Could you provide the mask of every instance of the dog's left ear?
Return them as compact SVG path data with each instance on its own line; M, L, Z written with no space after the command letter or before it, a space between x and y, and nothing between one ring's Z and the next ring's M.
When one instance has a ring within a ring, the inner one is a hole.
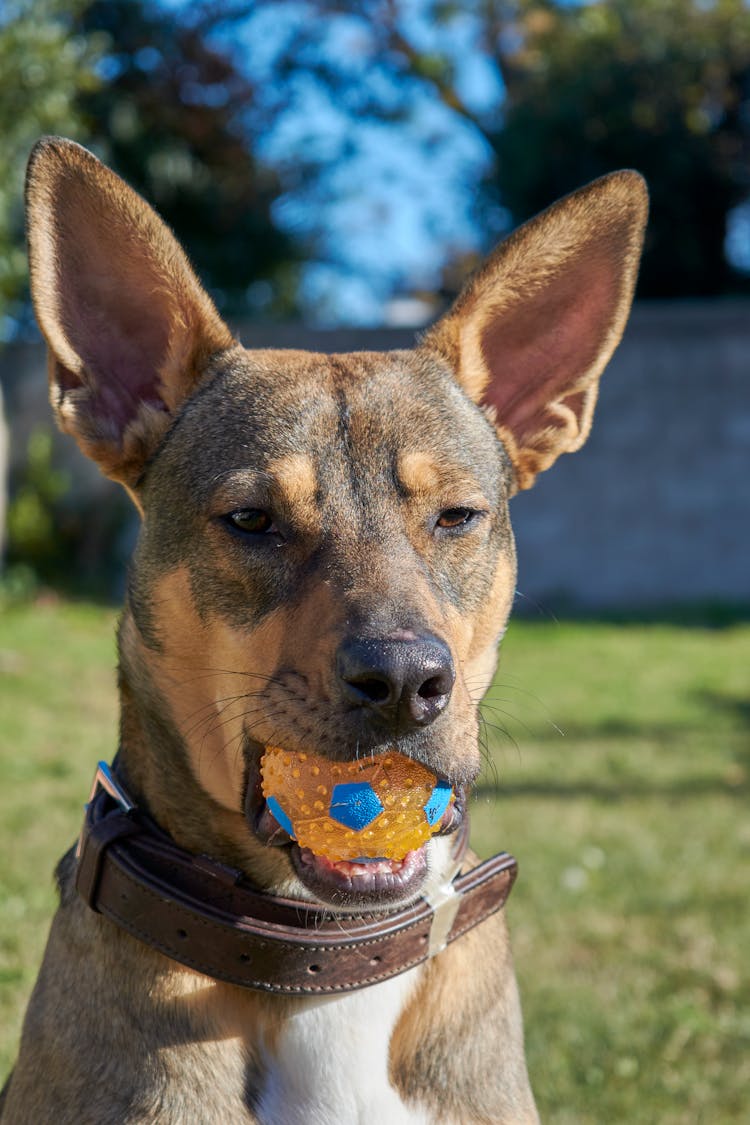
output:
M486 261L450 310L426 335L421 346L445 358L470 397L487 408L512 459L518 489L530 488L539 472L549 467L560 454L581 448L590 430L600 376L621 337L632 301L648 209L647 191L643 178L633 171L623 171L603 177L563 199L513 233Z

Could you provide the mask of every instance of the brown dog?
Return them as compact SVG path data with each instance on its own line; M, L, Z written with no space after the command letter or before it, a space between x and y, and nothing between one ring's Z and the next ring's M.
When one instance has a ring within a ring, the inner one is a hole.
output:
M478 702L490 682L514 593L515 556L506 502L562 453L580 448L591 425L599 377L621 335L631 303L646 214L645 184L631 171L604 177L555 205L504 242L413 352L337 355L245 350L231 337L171 234L145 202L85 150L68 141L47 138L32 154L28 182L29 241L34 305L49 347L52 401L58 421L105 473L126 487L143 517L119 633L122 712L117 777L139 807L136 813L99 791L80 862L69 852L58 868L61 902L26 1018L18 1061L4 1095L3 1125L263 1122L269 1125L524 1122L537 1120L524 1062L521 1020L503 913L495 913L445 948L458 931L440 904L463 896L455 875L463 796L479 771ZM400 863L331 863L297 846L271 816L258 787L258 760L266 745L317 752L341 763L395 749L427 765L459 794L436 836ZM337 923L340 943L324 948L310 930L306 973L330 972L330 986L264 981L213 964L225 942L246 941L261 961L301 948L290 910L316 923ZM144 894L154 907L118 919L114 879L160 849L175 857ZM372 935L418 915L432 920L418 936L426 950L385 972ZM180 915L182 869L205 882L210 908ZM208 934L199 957L176 948L192 926ZM365 988L339 986L345 962ZM347 946L360 925L368 940Z

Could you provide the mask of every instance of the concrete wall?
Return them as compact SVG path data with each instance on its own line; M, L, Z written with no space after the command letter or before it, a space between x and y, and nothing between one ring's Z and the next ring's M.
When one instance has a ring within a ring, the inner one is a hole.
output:
M671 603L701 602L750 603L750 304L743 302L644 305L636 308L624 339L605 376L592 436L582 452L562 458L531 492L518 495L512 507L519 549L519 589L531 607L593 609L654 607ZM13 458L20 456L31 423L48 418L41 347L8 348L0 357L0 368L11 425ZM240 334L247 346L306 347L321 351L370 350L410 346L414 333L404 330L318 332L295 326L246 327ZM77 457L73 458L66 438L64 457L74 468L77 488L108 503L107 485Z
M706 600L750 603L750 305L738 304L722 306L686 305L643 307L636 309L624 339L604 377L597 415L589 442L577 455L563 457L535 489L513 501L520 557L519 589L542 602L559 595L585 607L648 605Z

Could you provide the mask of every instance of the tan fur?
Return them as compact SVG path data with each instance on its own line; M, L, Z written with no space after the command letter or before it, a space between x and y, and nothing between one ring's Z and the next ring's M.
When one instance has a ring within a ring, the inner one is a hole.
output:
M38 318L50 348L50 394L59 423L106 474L124 483L144 518L119 635L121 712L119 770L134 795L178 844L238 867L260 888L299 899L315 897L295 872L286 848L265 845L243 812L246 774L266 744L316 751L344 761L360 751L350 704L343 705L337 661L343 639L431 636L446 646L457 672L449 703L427 729L381 736L458 785L469 784L479 771L478 701L490 682L515 590L515 554L507 511L507 497L588 434L599 375L622 331L633 288L645 211L643 183L631 172L604 178L556 205L503 243L415 352L326 356L298 352L246 351L233 341L170 232L138 196L78 145L52 138L37 146L29 166L28 201L32 290ZM122 933L86 907L73 890L74 860L70 852L59 868L61 900L26 1019L17 1065L0 1106L2 1125L255 1122L271 1125L342 1119L331 1100L371 1076L356 1046L364 1011L378 1032L387 1119L448 1125L520 1125L537 1120L524 1062L521 1018L504 916L496 915L394 986L368 989L361 1004L273 998L219 984L179 966ZM428 887L449 877L451 840L437 837L428 844ZM336 1060L329 1087L313 1090L314 1119L294 1075L315 1081L320 1059ZM267 538L248 539L233 517L248 508L271 513ZM437 518L458 509L469 514L459 528ZM361 1125L375 1125L378 1109L355 1113Z
M462 680L470 706L474 706L484 695L490 685L496 669L499 651L499 644L505 629L498 633L497 621L507 621L515 594L516 565L515 554L512 558L502 557L497 568L487 600L487 613L467 622L455 613L448 615L448 628L465 654L461 664Z
M440 467L433 456L428 451L409 451L401 456L398 467L399 478L405 490L414 495L436 491L440 482Z
M442 464L428 452L419 450L406 453L399 459L398 475L403 488L410 495L424 501L426 505L447 506L451 497L460 496L465 504L481 507L487 503L475 480L468 474L457 471L455 466Z
M286 494L287 504L313 506L317 487L317 478L314 465L309 457L299 454L284 457L270 463L268 469L270 475L276 478L280 487Z

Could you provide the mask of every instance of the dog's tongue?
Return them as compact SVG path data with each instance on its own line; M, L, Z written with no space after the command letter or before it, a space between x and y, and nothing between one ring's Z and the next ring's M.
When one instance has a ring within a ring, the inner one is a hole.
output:
M397 861L384 858L371 859L363 857L354 861L344 860L334 861L313 852L308 848L304 848L299 850L302 864L315 868L318 872L334 871L349 878L369 878L381 875L391 875L396 874L403 868L404 860Z

